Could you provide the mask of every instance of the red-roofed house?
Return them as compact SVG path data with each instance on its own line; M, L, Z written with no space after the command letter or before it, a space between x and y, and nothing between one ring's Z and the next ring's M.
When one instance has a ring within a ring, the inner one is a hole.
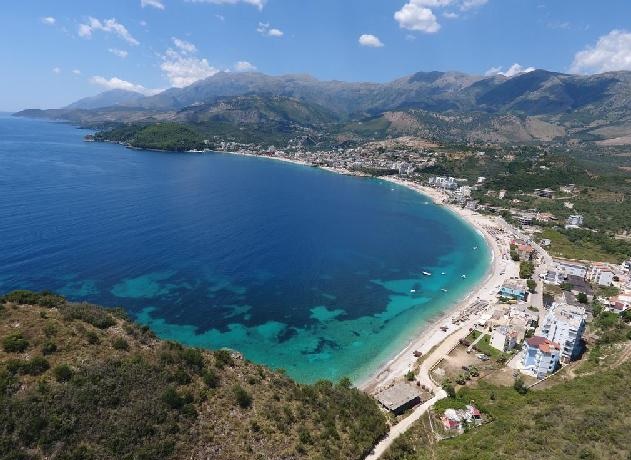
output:
M560 345L543 337L535 336L526 340L524 354L522 360L522 364L525 370L531 373L539 379L543 378L556 370L559 362L560 350Z

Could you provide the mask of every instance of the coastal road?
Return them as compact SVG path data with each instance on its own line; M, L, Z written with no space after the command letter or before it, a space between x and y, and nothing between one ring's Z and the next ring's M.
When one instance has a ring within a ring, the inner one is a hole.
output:
M437 391L436 395L432 398L419 406L407 417L392 427L388 433L375 447L371 453L364 460L374 460L379 459L399 436L409 429L411 425L421 418L421 416L427 412L431 406L441 399L442 399L448 396L442 389Z
M411 425L415 422L436 402L447 397L445 391L434 383L430 377L430 371L436 365L458 344L460 340L469 334L469 328L473 327L476 323L478 317L474 317L465 323L442 341L432 353L426 356L419 369L417 380L428 388L434 389L434 397L419 406L407 417L392 427L385 438L379 443L375 447L373 451L365 460L374 460L380 458L397 437L409 429Z

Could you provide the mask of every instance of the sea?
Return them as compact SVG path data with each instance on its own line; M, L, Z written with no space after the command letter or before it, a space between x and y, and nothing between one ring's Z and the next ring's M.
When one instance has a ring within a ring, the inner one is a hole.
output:
M132 150L113 144L83 142L88 131L65 124L0 115L0 292L23 289L54 291L72 300L125 308L132 319L150 327L158 336L192 346L213 349L225 347L239 351L249 360L280 370L303 383L347 377L358 383L396 355L421 329L446 311L481 282L490 267L491 255L483 237L460 218L423 195L378 179L345 176L306 166L223 153L173 153Z

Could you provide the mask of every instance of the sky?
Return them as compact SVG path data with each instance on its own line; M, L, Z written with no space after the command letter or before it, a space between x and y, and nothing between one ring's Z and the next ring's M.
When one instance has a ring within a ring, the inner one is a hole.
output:
M220 71L257 71L274 75L293 73L309 74L320 79L385 82L419 71L455 70L478 75L500 73L510 76L537 68L563 72L588 74L614 70L631 70L631 0L590 0L106 0L22 0L5 3L0 14L0 110L59 107L108 89L132 89L149 95L173 86L182 87Z

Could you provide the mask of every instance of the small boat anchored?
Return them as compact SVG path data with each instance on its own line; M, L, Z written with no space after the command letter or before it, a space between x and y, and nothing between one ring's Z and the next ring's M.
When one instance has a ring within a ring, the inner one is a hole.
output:
M446 275L446 272L441 272L441 275Z
M416 293L416 290L415 289L411 289L410 292L411 293Z
M431 273L426 271L423 271L422 274L426 276L431 276Z
M465 279L466 277L465 273L464 275L463 273L462 278Z
M448 293L448 290L444 288L442 288L441 291L446 293L447 291Z
M478 248L478 246L474 246L473 249L473 250L477 250Z

